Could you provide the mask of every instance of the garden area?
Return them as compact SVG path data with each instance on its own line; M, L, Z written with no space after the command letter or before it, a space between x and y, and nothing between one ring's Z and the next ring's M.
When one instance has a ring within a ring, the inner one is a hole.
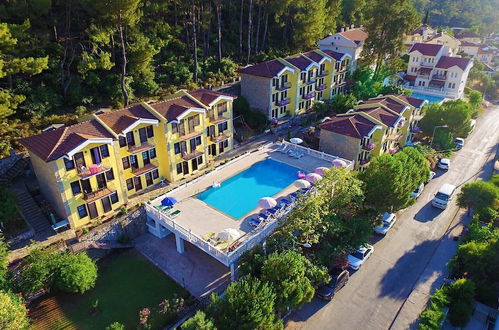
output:
M82 294L72 293L52 293L32 303L28 306L33 324L35 329L104 329L114 322L118 322L126 329L135 329L138 325L146 327L159 328L167 325L175 321L177 313L189 304L189 293L183 289L172 280L168 278L158 269L135 250L123 250L112 254L98 261L98 277L93 288Z

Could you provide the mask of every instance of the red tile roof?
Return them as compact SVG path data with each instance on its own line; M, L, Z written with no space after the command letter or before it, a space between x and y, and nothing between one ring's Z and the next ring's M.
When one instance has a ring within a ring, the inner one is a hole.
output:
M363 112L367 114L386 125L389 126L393 127L396 121L398 120L399 116L394 114L391 112L381 107L372 107L374 108L370 108L356 109L355 112Z
M349 114L351 115L336 116L325 122L319 125L320 129L322 129L339 134L348 136L360 139L368 135L371 131L378 124L358 114Z
M409 53L416 51L419 51L422 55L429 56L436 56L443 46L438 44L420 43L416 43L410 48Z
M408 103L414 107L416 108L420 108L424 105L425 101L424 99L421 99L414 97L406 95L398 94L397 95L393 95L400 99Z
M330 50L323 50L323 52L332 57L336 60L341 60L341 58L346 54L338 52L337 52Z
M54 130L48 131L22 139L19 142L31 152L47 162L55 160L60 158L90 138L113 138L113 135L96 120L91 120L69 126L65 126Z
M155 103L150 104L154 109L169 121L175 120L181 114L191 108L203 108L199 104L187 96L182 96Z
M207 106L216 99L221 96L225 96L233 98L237 98L235 97L237 96L229 94L211 90L203 89L196 89L198 90L193 90L188 92L188 93L200 102L206 106Z
M318 63L323 59L326 57L320 54L315 51L310 51L305 53L304 54L304 55L312 60L317 63Z
M312 63L313 63L311 60L303 56L299 55L300 56L290 57L286 58L285 60L293 65L303 71Z
M395 112L399 114L404 110L406 106L403 104L399 103L392 99L388 97L378 97L380 98L375 98L363 101L359 104L373 104L375 103L380 104Z
M363 29L359 28L355 28L342 32L339 33L339 34L350 40L355 41L353 42L364 41L367 39L368 35Z
M471 42L463 40L462 42L461 40L461 46L472 47L479 47L480 45L476 43Z
M417 77L418 76L413 75L409 75L407 73L404 77L405 80L410 81L415 81Z
M140 104L137 104L124 109L117 110L104 113L97 115L101 120L117 134L121 134L124 130L130 126L138 120L142 118L147 119L158 119Z
M286 67L283 63L276 59L268 61L263 62L238 70L239 74L240 73L270 78L271 78L277 75L282 69Z
M441 56L435 67L438 68L447 69L456 66L460 67L464 71L468 65L471 61L471 59L467 58L458 57L450 56Z

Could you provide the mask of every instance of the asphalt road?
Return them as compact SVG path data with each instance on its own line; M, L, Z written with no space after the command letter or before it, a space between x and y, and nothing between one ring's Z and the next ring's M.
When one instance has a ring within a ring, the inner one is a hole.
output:
M497 150L499 138L499 106L485 110L478 120L474 132L466 139L464 148L455 153L451 160L451 168L448 172L438 171L436 177L428 184L416 203L398 215L398 220L385 238L373 237L375 251L358 272L352 273L350 280L344 288L337 293L333 300L329 303L316 299L291 315L287 323L287 329L406 329L415 327L415 321L427 300L428 293L439 285L436 279L442 279L446 261L454 253L457 243L452 241L448 234L465 216L455 204L455 199L446 210L441 211L431 206L431 200L442 184L449 183L457 186L480 177L488 178L493 166L492 156Z

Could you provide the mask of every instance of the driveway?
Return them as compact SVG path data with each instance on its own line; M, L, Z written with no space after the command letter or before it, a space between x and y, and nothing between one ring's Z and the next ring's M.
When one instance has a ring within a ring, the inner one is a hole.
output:
M385 238L373 238L375 249L374 253L361 269L352 275L348 284L328 304L316 299L291 315L287 324L287 329L402 329L415 328L415 322L426 303L428 296L441 282L448 259L454 254L457 244L451 237L461 230L456 227L462 220L466 220L465 214L457 208L454 200L446 210L441 211L431 207L430 201L443 183L451 183L457 186L479 177L488 179L493 167L493 157L498 146L499 132L499 106L486 110L477 121L475 130L466 140L464 148L455 154L452 159L451 168L447 173L441 172L428 184L416 203L401 213L397 222Z

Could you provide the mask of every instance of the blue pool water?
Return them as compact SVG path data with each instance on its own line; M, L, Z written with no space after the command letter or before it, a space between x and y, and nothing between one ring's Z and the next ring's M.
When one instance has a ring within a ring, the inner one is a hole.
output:
M230 178L222 182L219 188L210 188L198 195L197 198L217 209L234 218L239 219L244 215L253 209L257 208L259 199L263 197L271 197L288 186L296 180L298 169L289 165L275 161L271 159L266 159L253 165L249 168Z
M426 100L430 103L438 103L442 102L445 98L444 97L434 96L420 93L416 93L414 92L410 95L413 97Z

